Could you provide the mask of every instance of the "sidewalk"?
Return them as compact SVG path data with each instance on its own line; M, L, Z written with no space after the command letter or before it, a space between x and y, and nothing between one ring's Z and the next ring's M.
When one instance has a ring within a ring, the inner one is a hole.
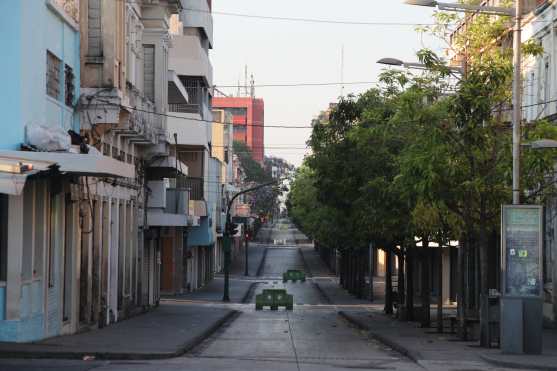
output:
M254 277L258 274L259 268L262 266L265 255L267 245L254 242L249 242L248 249L248 262L249 276ZM231 275L238 276L244 276L245 270L245 253L243 249L241 253L232 263L230 271Z
M328 278L328 269L314 249L302 246L301 251L308 270L316 276L312 280L323 295L331 304L354 305L353 309L342 311L338 314L357 327L368 332L370 336L408 357L428 369L446 369L451 362L465 362L472 368L481 370L495 366L531 370L546 370L557 371L557 330L544 330L544 350L542 356L516 355L503 355L499 349L488 349L480 348L477 342L467 342L461 341L454 335L446 333L442 334L436 333L434 327L427 329L420 328L416 322L403 322L382 313L381 299L384 282L374 279L375 295L378 299L373 304L366 300L357 299L339 286L335 277ZM435 313L431 316L434 320Z
M169 304L161 304L158 308L148 313L106 327L101 329L70 336L62 336L31 344L0 343L0 358L38 358L81 359L86 356L92 356L98 359L127 360L170 358L180 356L194 347L209 336L236 313L234 310L189 305Z
M369 335L397 351L407 356L424 367L441 362L447 364L453 361L466 362L481 368L487 362L497 366L531 370L557 370L557 333L546 332L544 342L545 347L543 356L516 355L518 356L503 355L499 349L489 349L479 348L476 342L467 342L459 341L454 335L434 333L435 328L427 329L419 328L417 323L409 322L402 322L384 314L379 310L370 309L366 312L358 311L344 311L338 312L342 317L359 328L368 331Z
M205 286L196 291L179 295L166 295L161 297L164 299L180 300L189 301L207 301L212 302L221 301L223 297L224 287L224 278L219 275ZM234 278L230 278L229 283L229 290L230 302L235 303L245 303L249 298L257 282L256 280L246 280Z
M329 269L322 260L318 252L314 249L312 245L300 246L300 251L303 258L306 269L311 277L315 286L321 293L324 298L331 304L356 305L367 305L371 304L369 300L356 298L339 286L338 279ZM374 280L374 290L376 298L375 303L380 303L383 295L378 289L383 290L384 285L382 281Z
M260 269L264 261L266 250L266 246L254 243L250 243L248 249L249 269L250 277L244 277L245 269L245 255L239 256L231 265L229 287L229 295L231 303L245 303L249 301L255 289L257 282L256 275ZM214 279L205 286L193 292L186 293L179 295L166 295L162 297L166 299L196 301L221 301L223 296L224 284L224 277L222 273L218 273Z

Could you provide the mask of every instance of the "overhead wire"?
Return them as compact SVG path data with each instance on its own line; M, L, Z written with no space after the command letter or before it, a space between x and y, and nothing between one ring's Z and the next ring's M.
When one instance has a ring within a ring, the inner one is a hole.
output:
M337 20L329 19L306 18L302 17L293 17L271 16L242 13L238 13L219 11L190 8L183 8L183 10L194 12L217 15L247 18L278 21L285 21L307 23L333 24L344 25L376 26L434 26L434 23L422 23L400 22L370 21Z

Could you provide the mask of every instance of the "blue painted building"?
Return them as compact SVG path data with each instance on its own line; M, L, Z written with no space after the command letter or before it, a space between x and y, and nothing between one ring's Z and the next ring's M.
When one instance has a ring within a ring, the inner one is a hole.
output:
M64 207L71 202L61 191L70 186L69 179L50 175L47 167L55 163L68 165L76 158L63 158L58 154L21 151L21 145L28 142L26 134L30 126L41 127L47 137L49 132L61 135L71 129L79 132L79 122L75 107L79 97L80 55L80 36L77 20L78 2L65 0L35 0L31 1L0 1L0 37L3 47L0 69L3 73L0 88L0 169L0 341L26 342L63 334L64 306L69 310L68 294L64 302L62 292L69 289L69 272L63 273L65 242L71 236L68 221L76 210Z

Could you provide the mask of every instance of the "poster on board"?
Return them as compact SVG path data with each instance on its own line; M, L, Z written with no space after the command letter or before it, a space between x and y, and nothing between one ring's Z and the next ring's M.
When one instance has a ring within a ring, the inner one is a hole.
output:
M542 295L542 249L543 207L536 205L509 205L502 208L502 236L503 295L523 297L537 297Z

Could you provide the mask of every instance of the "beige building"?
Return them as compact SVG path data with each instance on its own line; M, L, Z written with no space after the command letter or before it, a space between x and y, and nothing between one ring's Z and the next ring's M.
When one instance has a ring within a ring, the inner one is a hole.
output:
M82 269L83 304L85 315L80 317L80 325L104 325L125 318L141 307L158 304L160 282L161 240L168 234L180 233L178 229L165 229L149 223L148 205L151 200L161 197L148 187L148 181L166 176L175 178L178 172L188 172L184 168L177 170L174 161L170 158L165 116L158 115L167 113L168 60L170 16L181 10L181 0L137 0L132 2L108 0L82 0L80 6L81 34L81 134L101 153L123 163L135 165L135 175L120 181L113 181L102 178L91 178L87 187L90 197L90 233L87 238L92 248L84 249L81 260L87 264Z

